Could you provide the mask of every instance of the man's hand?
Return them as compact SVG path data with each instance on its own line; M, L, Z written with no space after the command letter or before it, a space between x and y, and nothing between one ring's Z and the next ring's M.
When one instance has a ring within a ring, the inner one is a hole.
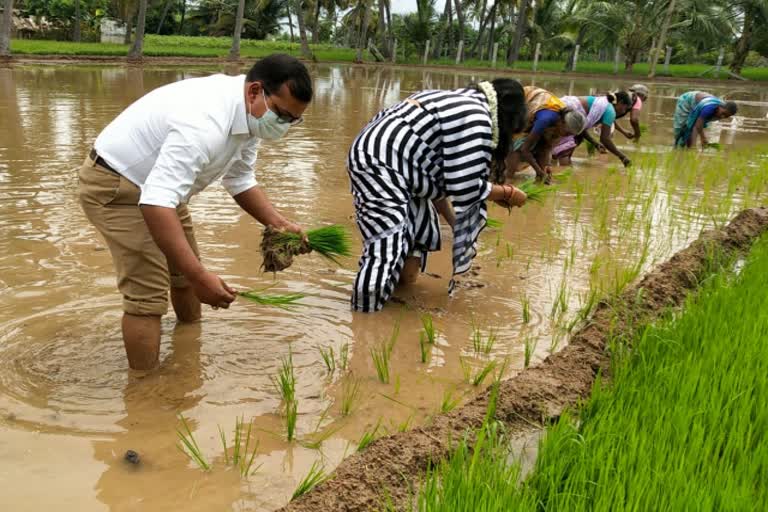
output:
M228 308L230 304L235 298L236 292L214 273L205 271L189 278L192 288L195 294L201 302L212 306L215 308Z
M312 251L309 245L309 241L305 231L300 225L287 220L288 219L283 219L280 224L273 227L279 231L284 231L298 234L302 236L303 243L300 249L300 254L306 254Z

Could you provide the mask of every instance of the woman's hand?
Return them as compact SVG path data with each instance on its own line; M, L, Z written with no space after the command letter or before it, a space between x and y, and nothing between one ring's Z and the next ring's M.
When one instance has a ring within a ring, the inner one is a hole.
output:
M621 161L624 166L624 167L628 167L631 165L631 161L628 157L624 156L621 159Z
M505 208L520 207L524 205L527 199L527 195L521 190L511 185L501 185L502 189L502 197L494 202L498 205Z

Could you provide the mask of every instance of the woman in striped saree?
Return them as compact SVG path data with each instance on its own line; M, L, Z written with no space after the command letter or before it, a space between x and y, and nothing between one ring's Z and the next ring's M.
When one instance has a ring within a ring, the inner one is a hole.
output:
M453 228L453 275L467 272L476 253L476 240L486 224L486 201L490 199L506 207L521 206L527 198L523 192L510 185L494 185L489 180L491 167L502 168L510 147L512 135L523 129L526 110L522 86L516 80L498 79L455 91L430 90L417 93L376 115L352 143L347 162L358 227L365 241L351 300L353 310L368 312L380 310L391 296L398 282L411 283L425 267L427 253L439 250L441 244L438 211Z
M695 147L696 137L700 137L702 149L708 144L704 131L711 120L721 120L735 115L738 109L736 104L732 101L726 102L708 93L699 91L692 91L683 94L678 99L673 120L673 128L676 147Z

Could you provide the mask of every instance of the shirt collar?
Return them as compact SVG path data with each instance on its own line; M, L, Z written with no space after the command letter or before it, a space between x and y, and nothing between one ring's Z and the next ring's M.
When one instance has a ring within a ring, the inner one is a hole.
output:
M244 95L245 75L240 75L239 80L236 81L237 85L235 106L236 105L233 121L230 133L234 135L250 134L247 119L247 113Z

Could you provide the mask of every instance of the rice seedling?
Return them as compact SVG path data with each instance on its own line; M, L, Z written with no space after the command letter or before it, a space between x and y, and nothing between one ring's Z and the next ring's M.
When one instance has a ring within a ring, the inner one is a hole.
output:
M379 419L376 424L372 429L365 431L358 442L357 449L358 452L362 451L366 448L375 440L381 425L381 419Z
M176 433L180 443L176 447L204 471L209 471L211 467L198 445L186 420L183 415L179 415L179 420L182 426L182 429L176 429Z
M486 220L486 227L492 229L498 229L503 228L504 224L503 222L499 220L494 218L488 217Z
M400 432L406 432L410 427L410 425L413 419L413 415L410 415L405 421L397 425L396 431Z
M361 385L359 380L350 377L345 380L342 385L342 394L340 411L342 416L349 416L353 410L360 396L360 387Z
M433 319L430 314L426 314L421 316L421 320L424 332L426 337L426 341L430 344L434 344L436 340L436 331L433 323Z
M456 408L459 403L461 399L460 397L454 397L451 391L446 390L443 395L440 408L440 412L445 413L449 412Z
M292 361L292 352L290 348L287 357L281 357L281 365L277 377L272 377L271 379L282 400L287 403L295 399L296 380L294 368Z
M341 372L343 373L347 371L349 362L349 343L344 343L341 347L339 355L339 367Z
M288 356L281 358L281 366L276 377L272 377L272 382L279 394L283 403L286 422L286 433L288 441L293 441L295 435L298 413L298 402L295 395L296 383L296 379L294 369L292 362L292 353L289 348Z
M529 324L531 319L530 304L530 300L526 293L523 293L521 298L522 312L522 319L524 324Z
M394 394L397 395L399 394L401 386L401 382L400 375L396 375L395 377L394 390Z
M295 399L285 403L286 425L286 437L289 442L293 441L295 437L298 413L298 401Z
M493 329L489 330L487 336L483 336L483 334L479 327L473 321L472 328L472 340L474 352L478 354L482 353L487 355L491 353L497 341L497 335Z
M251 469L253 465L259 444L258 440L252 435L252 422L248 422L247 430L245 430L244 423L245 425L244 416L235 420L234 438L231 453L231 460L229 454L226 440L226 436L220 426L218 428L223 447L226 464L237 468L241 476L245 478L253 473ZM251 443L253 440L253 445L251 450Z
M390 360L391 352L388 344L386 341L382 341L375 347L370 347L370 352L376 371L379 381L385 384L388 384L390 380Z
M466 357L459 356L459 361L463 376L463 380L469 384L472 380L472 367Z
M473 376L472 381L472 385L476 387L480 386L488 375L493 372L497 365L496 361L491 361L484 366L480 371Z
M528 180L515 187L523 191L527 196L527 201L541 203L545 196L556 190L551 186L545 185L534 180Z
M325 481L328 477L325 472L323 465L318 461L314 461L307 475L302 480L294 491L291 497L291 501L292 501L305 494L321 483Z
M333 347L329 346L325 348L318 346L317 348L326 367L328 376L332 376L334 374L336 367L336 361Z
M286 294L267 294L263 293L263 290L250 290L252 291L238 292L238 295L250 301L260 305L269 306L285 309L290 309L295 306L302 305L299 301L305 297L305 295L300 293Z
M263 258L263 266L266 272L274 272L283 270L291 265L294 256L310 251L315 252L336 264L341 265L339 258L351 256L351 236L345 227L340 225L332 225L306 231L306 242L301 234L284 231L278 231L271 228L265 229L261 246Z
M427 363L428 353L428 347L427 343L425 339L426 337L424 332L419 332L419 341L421 361L423 363Z
M525 337L524 344L524 368L529 368L532 357L536 349L537 340L530 335Z

